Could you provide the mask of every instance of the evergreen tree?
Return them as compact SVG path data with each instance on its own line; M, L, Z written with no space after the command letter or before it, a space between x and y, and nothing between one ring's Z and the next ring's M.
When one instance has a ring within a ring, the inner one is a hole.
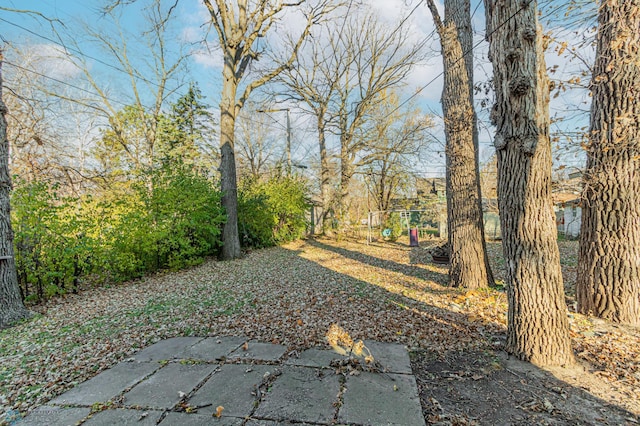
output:
M195 166L199 169L211 169L219 158L212 142L215 135L214 126L215 120L213 115L209 110L209 106L203 102L203 96L197 84L191 83L188 91L173 104L169 113L163 116L160 124L159 139L159 154L162 164L168 164L174 162Z

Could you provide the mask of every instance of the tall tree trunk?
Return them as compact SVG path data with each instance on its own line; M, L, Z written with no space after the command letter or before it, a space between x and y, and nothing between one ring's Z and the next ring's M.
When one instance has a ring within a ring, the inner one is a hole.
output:
M26 309L22 301L18 284L13 245L13 233L11 225L10 206L10 192L12 187L9 170L9 145L7 137L7 123L5 117L7 109L2 99L2 69L3 53L0 49L0 329L9 326L17 321L30 317L31 313Z
M349 188L354 171L353 158L355 154L353 152L350 148L352 141L351 137L346 135L347 130L346 119L341 118L341 125L340 130L342 133L340 137L340 178L339 189L334 204L338 211L339 227L340 227L339 232L341 232L346 225L345 221L348 216L348 206Z
M223 243L222 252L222 258L226 260L238 258L242 255L240 243L237 220L238 216L237 183L234 142L235 138L235 122L237 109L236 104L237 79L234 74L232 62L233 57L225 58L225 63L223 71L223 80L222 97L220 105L220 112L221 116L220 123L220 141L221 159L220 168L221 178L222 204L226 211L227 219L223 227L222 238Z
M386 170L383 166L381 169L380 176L378 191L378 195L377 199L378 209L382 211L385 211L389 209L389 203L388 202L390 197L390 193L385 186L386 180Z
M292 2L250 2L246 0L202 0L211 17L211 24L218 34L218 41L224 57L222 94L220 106L221 117L220 124L221 163L220 167L221 175L222 204L226 210L227 217L222 234L223 245L222 254L223 259L232 259L240 257L242 253L239 239L237 219L238 212L236 170L234 141L235 121L238 114L254 90L270 82L285 70L293 66L299 50L315 23L322 21L321 17L335 9L327 0L316 3L305 11L301 11L306 21L304 29L293 46L287 60L252 80L247 81L240 97L236 99L238 87L251 63L258 60L261 54L262 48L254 49L254 43L263 38L267 32L276 28L273 24L277 22L285 8L297 8L306 1Z
M448 238L450 245L450 266L449 277L451 286L473 288L485 287L494 284L486 250L480 186L476 117L473 104L473 71L472 32L469 0L445 0L445 19L442 23L434 2L430 0L428 4L434 18L441 42L444 70L444 87L442 97L442 103L445 125L447 170L446 174L448 223Z
M317 111L317 123L318 137L320 156L320 173L321 179L320 186L320 190L322 205L322 233L330 237L333 233L329 221L329 219L332 207L331 199L332 195L331 194L329 160L326 147L326 138L325 127L326 123L324 110Z
M579 311L616 322L640 325L640 78L640 0L601 2L599 9L596 59L591 85L592 97L590 137L587 153L587 164L584 180L578 271L576 289Z
M489 56L493 65L496 102L490 115L496 130L494 142L497 152L498 182L498 196L505 262L507 267L508 321L507 351L522 359L541 365L560 365L573 362L557 241L557 235L551 195L551 147L549 137L549 84L544 61L542 35L537 20L537 2L506 2L502 0L485 0L487 19L486 33L490 43Z

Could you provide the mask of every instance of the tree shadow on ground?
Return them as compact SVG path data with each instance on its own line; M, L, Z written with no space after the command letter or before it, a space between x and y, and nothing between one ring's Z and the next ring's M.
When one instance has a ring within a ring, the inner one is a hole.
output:
M301 263L315 263L304 268L319 269L330 281L343 283L346 287L345 292L352 296L330 309L329 315L357 338L399 342L410 346L412 367L418 385L424 416L428 424L530 425L535 424L631 424L636 415L557 378L548 372L508 356L504 351L504 330L495 324L482 324L470 319L466 313L453 312L382 288L375 284L340 273L301 257L301 251L291 251L299 259L290 262L292 268L303 268ZM382 261L374 257L315 241L307 241L307 244L378 267L384 265L403 270L407 267L392 261ZM379 316L381 300L394 301L383 305L387 315ZM365 287L369 289L360 297L352 289ZM392 328L398 325L402 326L402 336ZM390 330L378 330L388 326Z
M342 256L371 266L385 269L406 275L412 277L431 281L441 285L448 282L448 275L443 273L423 268L417 265L425 262L421 261L425 259L424 253L419 253L420 262L417 259L418 255L414 255L415 257L413 263L411 260L413 250L409 251L409 264L403 264L390 260L372 256L361 252L350 250L321 242L315 239L309 239L305 242L312 246L338 254Z
M281 343L293 350L317 346L328 348L323 338L332 323L338 323L356 339L367 339L405 344L410 349L413 372L416 378L425 419L431 424L531 425L537 424L631 424L636 415L608 403L529 364L508 359L502 350L504 343L504 328L496 323L476 321L464 312L457 312L435 305L435 298L427 287L404 293L401 287L413 284L399 274L397 286L391 291L374 281L375 269L367 266L398 268L402 271L410 267L388 260L382 263L378 257L311 241L289 249L280 247L255 251L243 259L231 262L210 261L186 271L149 277L143 285L185 298L186 287L198 289L197 294L225 293L228 301L219 308L237 306L222 310L208 305L206 297L195 298L184 311L171 305L170 313L161 322L147 321L110 336L110 348L131 347L131 338L139 333L150 333L146 338L164 338L179 335L241 335L267 342ZM44 355L33 373L25 373L25 381L48 387L54 384L45 367L50 357ZM84 361L73 360L74 369L83 362L85 367L112 362L116 349L101 349L101 354ZM74 295L73 305L84 310L94 309L96 294L93 290ZM346 262L334 253L361 262L360 274L343 273L330 268ZM158 295L151 290L146 293L140 289L135 295L153 300ZM119 299L105 293L110 313ZM335 259L320 263L307 257L318 254ZM155 312L148 312L149 320L163 319ZM96 310L94 320L106 312ZM57 386L50 395L65 389ZM132 289L127 289L127 303ZM10 400L21 396L9 394ZM166 281L171 287L159 286Z
M428 424L531 425L550 424L572 425L635 424L636 415L596 397L582 389L572 386L529 363L515 359L503 351L451 351L446 353L422 352L412 352L412 368L415 374L423 407L423 413Z

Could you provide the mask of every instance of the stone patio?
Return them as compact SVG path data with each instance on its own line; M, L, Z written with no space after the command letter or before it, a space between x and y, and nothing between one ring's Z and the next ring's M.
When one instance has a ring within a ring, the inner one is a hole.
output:
M336 375L335 362L345 358L330 350L310 349L300 353L287 353L284 346L254 341L239 337L180 337L161 341L138 352L135 356L101 373L35 410L18 424L23 425L112 425L209 425L232 426L329 425L335 424L425 426L416 385L406 349L401 345L364 341L383 370L374 372L347 369ZM222 416L215 416L218 409Z

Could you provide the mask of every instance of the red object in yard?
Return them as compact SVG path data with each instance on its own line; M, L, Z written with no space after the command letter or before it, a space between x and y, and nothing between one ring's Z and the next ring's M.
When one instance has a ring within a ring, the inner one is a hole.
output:
M410 239L410 247L417 247L419 246L418 237L418 228L412 228L409 233Z

